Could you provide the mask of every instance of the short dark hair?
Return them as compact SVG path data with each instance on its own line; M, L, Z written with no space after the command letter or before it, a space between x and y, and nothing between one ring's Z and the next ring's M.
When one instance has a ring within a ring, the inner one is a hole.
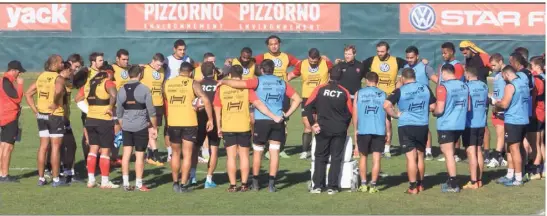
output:
M507 72L516 73L516 69L512 66L510 65L506 65L502 70L502 72Z
M122 55L129 56L129 52L125 49L119 49L116 53L116 57L120 58Z
M182 62L179 70L181 72L188 72L188 73L194 70L194 68L192 64L187 62L183 62L183 64Z
M143 72L143 68L141 66L137 65L132 65L129 67L128 74L130 78L134 78L139 77L139 75Z
M370 72L366 74L365 79L370 82L374 83L378 83L379 77L376 73L372 72Z
M90 63L96 61L97 57L101 56L102 57L104 58L104 53L100 52L92 52L89 57Z
M495 60L498 61L504 61L504 57L499 53L496 53L491 56L489 61L491 62Z
M155 61L159 61L164 62L165 60L165 59L164 55L160 53L156 53L153 57L152 59Z
M383 41L379 41L381 42L377 43L376 47L379 48L377 47L385 46L387 51L389 51L390 47L390 46L387 42Z
M417 47L415 46L408 46L410 47L406 48L405 53L414 53L415 55L419 55L419 51Z
M415 71L411 68L404 68L402 71L401 76L406 79L414 79L416 78Z
M455 74L455 67L451 64L445 64L441 67L441 71L450 73L451 74Z
M82 57L78 54L75 53L68 56L67 61L71 62L72 63L79 62L82 66L84 63Z
M204 62L200 65L202 73L205 77L209 77L213 75L214 74L215 66L212 62Z
M242 47L241 53L248 53L252 55L252 49L249 47L244 47L243 49Z
M276 35L271 35L266 39L265 44L267 45L269 44L269 40L273 39L277 39L278 43L282 44L281 43L281 39Z
M235 65L231 67L230 66L230 70L229 73L232 78L241 78L243 73L243 67L239 65Z
M273 74L275 67L275 66L274 62L270 59L266 59L261 62L260 67L263 73L266 74L270 75Z
M356 54L356 50L357 52L355 45L346 45L344 49L344 53L346 51L351 50L353 54Z
M308 56L312 59L317 59L321 58L321 55L318 49L316 48L311 48L308 53Z
M442 44L441 47L443 49L449 49L453 51L451 52L455 52L455 45L451 42L446 42Z
M215 55L214 54L210 52L206 52L203 56L203 60L204 59L211 57L215 57Z
M329 76L330 80L334 81L338 81L342 78L343 74L341 67L338 65L337 65L333 67L329 70Z
M513 52L510 56L511 57L520 64L525 67L529 66L528 65L528 63L526 59L522 54L517 52Z
M520 54L527 60L528 60L529 54L529 50L527 48L523 47L518 47L513 51Z
M542 70L546 70L544 69L545 67L545 58L542 56L535 56L531 58L530 61L532 63L539 66Z
M476 77L477 75L478 77L478 69L476 67L470 66L466 66L465 68L465 72L466 72L471 75Z
M178 48L180 46L186 46L186 44L184 40L180 39L179 39L175 41L173 46L175 47L173 48Z
M102 66L99 67L99 71L106 71L108 70L112 72L114 71L113 67L109 64L108 63L107 61L104 61Z

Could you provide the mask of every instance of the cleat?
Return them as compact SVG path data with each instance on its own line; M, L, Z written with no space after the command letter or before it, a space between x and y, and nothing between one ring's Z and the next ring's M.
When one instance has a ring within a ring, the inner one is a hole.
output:
M465 185L464 184L463 189L478 189L480 187L478 181L474 184L470 183L472 182L470 181Z
M456 193L460 192L460 187L456 186L455 188L450 187L447 183L443 183L441 186L441 192L446 193Z
M1 177L0 178L0 183L20 183L20 182L17 178L7 175L9 176Z
M193 191L189 188L183 185L181 185L180 188L180 193L188 193Z
M128 185L129 186L123 186L123 190L127 192L131 192L135 190L136 189L132 186Z
M443 156L439 156L437 160L437 161L441 162L445 162L445 157Z
M425 155L425 160L430 161L434 159L432 154L428 153Z
M507 162L504 158L501 163L501 166L506 167L507 166Z
M268 186L269 192L277 192L277 189L274 184L271 184Z
M530 180L541 180L542 177L541 174L537 173L535 174L533 174L530 178Z
M311 194L320 194L322 192L321 188L315 188L309 191Z
M291 157L284 151L281 151L279 154L279 157L282 158L287 159Z
M205 190L206 189L210 188L214 188L217 187L216 183L212 181L208 182L210 181L206 181L204 185Z
M339 192L337 191L339 190L333 189L328 189L327 192L328 195L333 195Z
M158 160L157 159L149 158L147 159L147 163L155 166L164 166L164 164Z
M151 190L144 185L140 186L142 187L136 187L135 190L142 192L147 192Z
M494 168L499 167L500 164L499 163L497 159L493 158L491 159L490 159L488 163L486 165L487 168Z
M259 184L258 179L252 179L252 183L251 188L252 190L257 192L261 189L260 188Z
M116 189L120 187L119 185L115 184L110 181L105 184L101 184L100 187L102 189Z
M249 186L248 188L247 184L242 184L240 188L239 187L239 192L247 192L249 190Z
M111 160L110 165L112 167L121 167L122 165L122 160L120 159L116 159L118 160Z
M40 186L44 186L48 184L49 183L45 180L39 180L37 185Z
M172 158L172 156L170 155L168 155L167 162L170 162Z
M93 188L97 186L97 185L95 181L88 181L87 186L89 188Z
M65 182L67 181L62 181L60 180L56 182L55 181L52 183L52 187L59 187L70 186L70 184L68 183Z
M173 191L177 193L180 193L181 191L181 189L180 184L176 183L174 183L172 189L173 187Z
M391 154L390 152L385 152L381 155L385 158L388 159L390 159L392 155Z
M411 189L412 188L408 188L405 192L406 194L417 195L419 192L417 188Z
M462 161L460 157L457 155L455 155L454 158L456 163L459 162L461 162Z
M206 159L202 157L198 157L198 163L202 163L203 164L208 163L208 159Z
M368 192L369 188L367 185L361 185L358 189L359 192Z
M238 192L238 190L237 186L233 185L234 186L229 186L229 189L228 187L227 192L233 193L234 192Z
M506 182L505 181L504 186L509 187L518 186L522 186L524 184L523 181L522 181L512 180L514 181Z
M477 183L479 188L483 187L483 183L482 180L478 180Z
M369 190L368 193L373 194L374 193L378 193L379 191L376 186L369 186Z
M418 192L421 192L425 190L426 189L422 186L424 185L419 185L418 187L417 185Z
M191 184L189 185L196 185L197 183L196 177L192 177L190 181Z
M513 181L513 179L510 179L505 176L503 177L502 177L496 180L496 183L501 184L505 184L505 183Z
M308 155L308 152L302 152L300 155L299 159L303 160L307 159Z

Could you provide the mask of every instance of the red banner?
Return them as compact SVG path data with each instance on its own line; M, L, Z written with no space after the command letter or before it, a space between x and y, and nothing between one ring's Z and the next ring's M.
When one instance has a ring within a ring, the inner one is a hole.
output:
M186 31L203 32L222 31L245 32L340 32L340 4L126 4L126 31Z
M462 34L490 34L513 35L545 35L545 4L400 4L400 33L407 33Z
M0 31L71 31L71 4L0 4Z

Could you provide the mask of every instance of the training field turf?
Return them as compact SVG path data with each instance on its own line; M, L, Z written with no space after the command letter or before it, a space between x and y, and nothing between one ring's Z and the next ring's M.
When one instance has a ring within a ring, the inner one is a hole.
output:
M302 127L299 110L289 120L289 136L286 150L292 157L288 159L281 159L277 193L269 193L266 189L259 192L233 193L226 192L228 185L227 176L224 172L226 158L222 145L217 172L213 178L220 187L213 189L203 189L206 165L202 164L198 166L198 186L192 193L176 194L171 190L172 184L169 164L163 167L146 166L144 182L153 190L149 192L125 192L121 189L103 190L97 188L89 189L82 183L63 188L53 188L49 185L42 187L37 186L36 156L39 143L36 120L24 101L20 122L23 129L22 142L16 143L12 160L10 174L21 178L21 184L0 184L0 214L241 214L417 214L536 214L544 211L545 197L545 181L532 181L519 188L507 188L492 181L505 174L503 169L486 169L484 175L484 188L472 191L463 191L457 194L442 194L439 185L446 180L445 162L426 161L426 190L418 195L409 195L402 193L408 186L404 156L399 155L397 132L393 135L394 155L391 159L382 159L382 171L389 175L378 180L380 192L376 194L342 192L332 196L325 194L308 194L307 183L310 178L310 160L299 160ZM82 159L80 140L82 133L82 127L79 110L73 104L71 119L78 146L76 171L82 177L86 177L85 163ZM458 175L461 186L468 181L467 163L461 161L458 165ZM433 135L434 157L439 154L434 121L431 121L430 129ZM37 73L26 73L25 78L25 90L35 80ZM121 169L113 169L110 177L115 182L121 183ZM163 146L163 138L159 138L160 151L167 152ZM296 80L291 83L295 88L300 89L300 81ZM260 182L267 183L267 174L263 172ZM262 170L268 170L268 161L264 159ZM495 139L491 139L491 146L495 146ZM134 174L130 177L134 185Z

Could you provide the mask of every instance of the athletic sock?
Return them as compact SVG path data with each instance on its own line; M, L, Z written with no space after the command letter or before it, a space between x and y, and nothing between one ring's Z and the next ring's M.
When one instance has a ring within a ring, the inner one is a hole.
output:
M417 182L411 182L408 184L410 184L409 188L412 189L416 189L417 185Z
M518 181L522 181L522 173L515 173L515 180Z
M214 176L210 175L207 175L206 180L208 182L212 182L212 177Z
M270 174L269 179L269 185L271 185L275 184L275 176L271 176Z
M424 181L418 180L417 181L417 186L422 186L423 182Z
M46 180L45 177L39 177L39 181L45 181Z
M313 137L311 132L309 133L303 133L302 136L302 152L306 152L309 151L310 147Z
M142 179L138 178L136 178L136 183L135 184L137 188L138 188L142 187L143 183Z
M97 158L96 154L90 153L89 153L87 157L87 165L88 177L89 181L95 181L95 172L96 168Z
M390 146L389 145L385 145L384 149L384 153L389 153L390 151Z
M123 175L122 177L123 181L123 185L124 187L129 186L130 186L129 179L129 175Z
M172 148L171 147L167 147L168 155L169 156L173 155L172 154Z
M156 150L153 150L153 156L154 160L159 161L159 157L160 159L158 149L154 149Z
M53 177L53 182L59 182L59 177L55 177L54 179Z
M110 171L110 157L102 155L100 157L99 165L102 178L102 184L104 184L108 183L108 178ZM106 178L106 182L105 180Z
M514 169L507 169L507 171L506 178L511 179L514 177Z
M191 168L190 173L190 179L192 179L196 177L196 168Z
M109 181L109 177L107 176L101 176L101 184L103 185L107 185Z
M426 154L432 154L432 148L426 148Z
M375 185L376 187L376 182L375 181L371 181L370 184L370 186L374 187Z
M367 181L365 180L363 181L361 181L361 185L366 185L367 183Z

